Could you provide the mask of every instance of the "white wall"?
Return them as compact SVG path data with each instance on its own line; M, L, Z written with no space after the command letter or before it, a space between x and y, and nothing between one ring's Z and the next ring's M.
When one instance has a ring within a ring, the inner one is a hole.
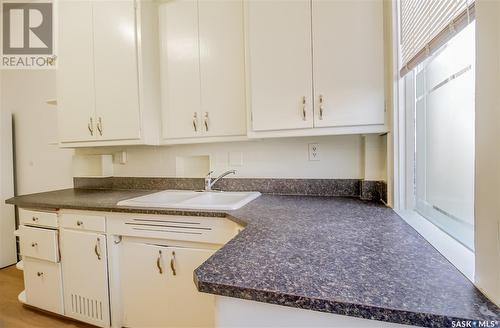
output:
M5 200L13 196L14 192L13 176L12 149L11 113L0 106L0 268L13 264L17 261L17 257L15 237L13 233L15 229L15 215L13 207L5 204ZM0 91L0 99L1 97L1 89Z
M15 118L15 133L17 165L16 164L18 194L24 194L72 187L72 178L71 165L73 150L60 150L56 144L57 138L57 113L55 107L45 104L46 99L56 98L55 85L55 71L49 70L4 70L1 77L2 109L13 113Z
M123 165L114 162L114 176L174 176L180 171L176 167L177 157L198 156L210 156L210 168L218 173L228 169L236 169L239 177L309 178L363 178L364 172L363 140L361 136L353 135L351 136L332 136L297 138L285 138L238 142L172 146L152 147L93 148L78 150L77 155L94 154L110 154L124 149L127 153L127 163ZM308 147L309 143L320 143L320 161L309 161L308 154ZM230 156L237 157L242 156L242 165L234 165L229 161ZM381 163L378 159L372 164L376 166L385 165L385 160ZM206 173L204 169L194 176L202 176ZM371 168L380 173L383 168Z
M475 129L476 133L475 192L475 235L476 285L491 299L500 305L500 146L500 1L478 0L476 4L476 122Z

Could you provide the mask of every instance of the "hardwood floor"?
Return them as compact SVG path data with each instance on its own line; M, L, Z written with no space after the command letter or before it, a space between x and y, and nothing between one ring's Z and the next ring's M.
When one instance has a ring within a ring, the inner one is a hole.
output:
M95 327L90 325L67 319L53 315L24 306L18 301L17 296L24 288L22 271L17 270L15 266L11 266L0 270L0 328L46 327L55 328L63 327L67 328L72 327Z

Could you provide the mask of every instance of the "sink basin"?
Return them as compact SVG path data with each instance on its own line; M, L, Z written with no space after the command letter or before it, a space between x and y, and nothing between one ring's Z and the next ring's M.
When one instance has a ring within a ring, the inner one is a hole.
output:
M240 208L261 195L259 192L217 192L219 191L204 192L171 190L163 191L118 202L117 206L144 207L167 208L187 209L226 210L235 210Z

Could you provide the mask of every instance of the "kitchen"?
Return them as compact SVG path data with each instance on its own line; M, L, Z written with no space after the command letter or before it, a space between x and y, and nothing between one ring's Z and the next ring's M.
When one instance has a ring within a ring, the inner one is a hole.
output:
M5 67L1 71L1 219L0 284L8 290L0 299L0 327L62 326L139 327L453 327L460 323L498 326L500 288L499 155L498 115L500 4L495 1L270 0L62 1L4 3L4 58L23 57L22 44L41 58L52 55L41 67ZM40 32L49 25L53 34Z

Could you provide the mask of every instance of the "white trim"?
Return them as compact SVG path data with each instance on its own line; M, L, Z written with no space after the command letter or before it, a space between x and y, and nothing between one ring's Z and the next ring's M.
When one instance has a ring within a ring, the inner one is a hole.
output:
M399 154L400 148L399 133L400 119L399 115L400 101L399 97L401 85L401 81L399 77L399 53L400 49L399 42L399 16L398 11L399 1L394 1L392 4L392 57L393 61L392 66L392 98L392 132L393 170L392 185L393 189L392 198L392 204L394 209L399 209L401 205L400 178L400 172Z
M474 253L426 219L415 211L411 210L397 210L396 213L400 216L421 235L439 252L448 260L472 282L474 282L475 266L475 257Z

